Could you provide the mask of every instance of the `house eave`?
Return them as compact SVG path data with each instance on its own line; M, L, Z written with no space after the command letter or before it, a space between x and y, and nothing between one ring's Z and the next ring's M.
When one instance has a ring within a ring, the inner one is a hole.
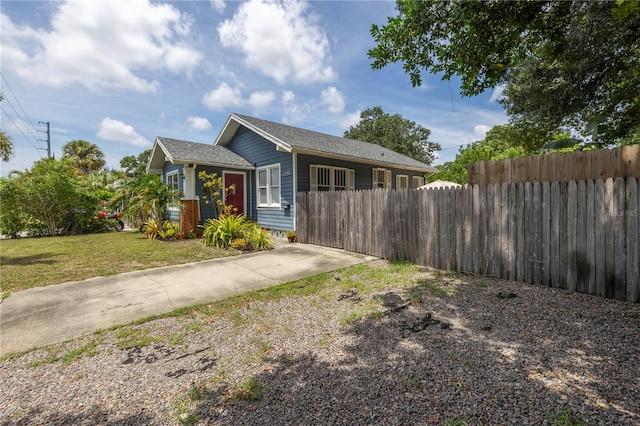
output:
M180 164L184 165L191 164L195 164L201 166L207 166L225 168L230 168L244 170L255 170L255 166L250 166L236 165L227 163L215 162L209 162L198 160L177 160L172 164Z
M146 170L147 174L154 174L152 171L162 170L162 167L166 161L174 162L174 160L168 152L166 148L162 143L158 137L156 137L154 146L147 165ZM153 165L158 162L153 160L157 157L157 150L159 147L164 158L161 165L157 165L153 166ZM156 174L162 174L161 173L154 173Z
M323 157L333 159L362 163L378 166L403 169L406 170L416 171L426 173L434 173L438 170L428 167L418 167L402 165L395 163L383 161L377 161L355 156L334 154L318 151L296 148L291 151L296 153Z
M225 146L229 144L239 127L243 126L273 143L276 147L277 150L292 153L292 147L290 145L246 121L232 113L229 117L222 130L216 139L213 145L218 145Z

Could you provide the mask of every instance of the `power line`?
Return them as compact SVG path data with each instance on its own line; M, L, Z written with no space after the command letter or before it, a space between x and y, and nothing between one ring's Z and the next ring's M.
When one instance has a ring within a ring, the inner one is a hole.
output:
M18 98L13 92L13 91L10 86L3 73L0 70L0 75L6 86L9 90L11 94L18 104L24 115L27 119L33 128L35 128L35 126L31 120L31 119L22 106Z
M40 150L44 148L40 148L33 144L33 143L24 133L20 127L15 122L7 113L4 108L0 105L0 110L3 112L4 116L8 118L14 126L24 137L36 150Z
M9 65L10 64L14 74L17 78L20 88L24 94L30 107L32 112L34 113L36 117L39 116L39 115L33 106L33 105L30 100L30 98L27 91L24 89L24 85L22 83L20 76L15 67L11 58L11 56L9 52L9 49L5 49L4 53L9 61Z
M3 109L5 114L11 121L18 130L28 139L22 130L22 127L26 128L31 134L37 145L38 138L31 128L29 128L26 122L20 118L20 114L16 110L9 98L4 99L11 108L15 114L15 118L21 122L24 126L18 126L14 120L10 118L5 109Z

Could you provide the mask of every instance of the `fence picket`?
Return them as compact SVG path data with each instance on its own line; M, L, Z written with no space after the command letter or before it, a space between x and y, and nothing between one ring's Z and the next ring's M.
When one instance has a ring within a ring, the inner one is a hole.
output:
M605 262L605 255L601 250L606 250L605 243L605 231L607 224L605 214L606 210L605 201L605 186L603 181L599 179L595 181L595 220L596 224L595 231L595 246L600 252L595 260L596 270L596 292L595 294L601 297L606 297L606 292L605 279L606 275Z
M626 209L625 203L626 199L625 195L625 183L624 179L619 177L614 182L613 204L615 205L615 212L613 216L614 223L613 227L615 252L614 263L614 274L615 280L614 297L619 300L626 300L626 264L627 260L626 245L625 219Z
M586 182L583 180L577 182L576 211L576 247L574 256L576 279L576 291L583 293L588 293L588 271L589 267L587 262L586 249L587 232L586 223L586 203L587 199L586 194Z
M567 200L568 201L567 210L567 287L566 288L571 291L576 291L577 275L576 255L577 245L576 247L577 241L576 237L577 231L577 183L573 180L568 183Z
M605 228L607 231L605 234L605 257L605 297L609 298L613 298L615 294L615 245L614 218L617 213L617 207L615 203L613 192L614 188L614 183L613 179L609 178L605 181L605 199L604 203L606 208L605 215Z
M627 245L627 259L626 278L627 286L626 301L631 302L640 302L640 256L638 244L638 240L640 232L640 189L636 178L630 178L627 180L626 195L626 210L625 210Z
M587 276L585 293L596 295L596 250L595 229L597 225L596 218L595 189L595 184L593 180L588 180L586 183L586 202L585 206L586 214L586 228L585 261L587 268L584 272Z

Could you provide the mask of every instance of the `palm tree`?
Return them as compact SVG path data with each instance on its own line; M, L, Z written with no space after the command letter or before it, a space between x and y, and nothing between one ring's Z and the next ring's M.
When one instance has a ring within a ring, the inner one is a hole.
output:
M63 151L63 159L69 159L75 163L77 169L81 171L82 174L87 174L91 171L100 169L105 165L104 154L97 145L84 140L74 140L65 144L62 149Z
M13 144L11 139L4 131L0 130L0 160L3 162L8 162L13 155L14 155L13 150Z
M13 147L13 143L11 139L4 131L0 130L0 160L3 162L8 162L14 155ZM0 103L3 99L3 96L0 92Z
M123 206L122 211L123 217L128 220L133 224L138 226L151 219L156 219L160 224L164 221L167 206L180 207L181 205L179 200L182 195L179 190L169 185L162 183L160 177L146 174L137 177L133 180L128 181L117 189L117 195L111 199L109 204L114 207L117 206Z

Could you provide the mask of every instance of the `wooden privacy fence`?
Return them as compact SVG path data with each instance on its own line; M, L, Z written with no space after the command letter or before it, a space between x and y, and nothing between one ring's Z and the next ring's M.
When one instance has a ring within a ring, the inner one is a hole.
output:
M633 302L640 302L639 242L640 236L640 197L637 179L633 178L608 180L508 184L425 190L382 190L298 193L296 204L296 229L298 241L343 249L393 260L406 259L425 266L491 276L528 283L544 285Z
M495 161L484 161L467 164L467 180L470 185L479 184L489 185L505 183L532 182L564 182L584 180L601 180L631 177L640 178L640 145L634 145L616 148L588 151L580 151L533 156Z

